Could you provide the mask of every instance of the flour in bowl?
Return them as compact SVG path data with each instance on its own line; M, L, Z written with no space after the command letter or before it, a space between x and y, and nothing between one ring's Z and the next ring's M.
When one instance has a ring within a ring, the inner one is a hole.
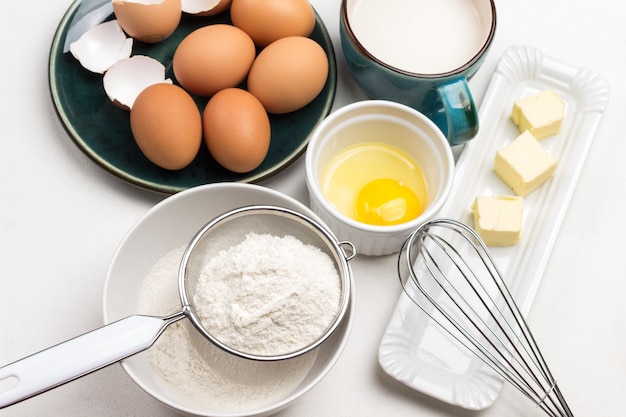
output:
M163 387L182 403L214 413L241 413L266 407L289 396L302 382L310 370L316 358L317 350L292 359L276 362L257 362L244 359L231 355L216 347L201 336L189 321L185 319L168 326L148 352L153 369ZM178 269L185 247L170 252L155 264L145 279L140 295L138 309L140 314L163 316L179 312L181 307L178 292Z
M293 236L280 236L250 233L240 243L211 257L205 265L200 275L194 301L194 307L204 328L221 342L240 351L260 355L273 355L286 354L303 348L318 340L333 322L339 309L341 293L341 281L332 259L318 248L305 244Z

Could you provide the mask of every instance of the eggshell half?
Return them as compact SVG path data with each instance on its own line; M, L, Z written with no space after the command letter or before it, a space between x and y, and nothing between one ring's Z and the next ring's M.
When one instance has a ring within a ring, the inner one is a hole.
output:
M117 62L104 74L103 81L105 92L112 102L121 108L127 110L131 109L137 96L146 88L151 85L159 83L173 83L170 79L165 79L165 69L164 65L152 57L141 55L136 55L129 58L123 59Z
M200 16L210 16L218 14L223 12L227 10L230 6L232 0L182 0L182 9L184 13Z
M133 38L128 38L116 20L111 20L95 26L87 31L77 41L70 43L70 52L81 64L86 69L95 73L102 74L118 61L130 57L132 52Z
M169 37L177 28L182 15L182 11L181 0L112 0L113 9L116 17L120 25L128 35L140 41L148 43L157 43Z

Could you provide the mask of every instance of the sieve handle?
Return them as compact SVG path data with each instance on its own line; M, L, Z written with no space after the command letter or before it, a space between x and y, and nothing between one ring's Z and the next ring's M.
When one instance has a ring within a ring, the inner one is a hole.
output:
M0 409L4 408L54 388L149 348L168 325L184 317L183 313L166 317L130 316L24 358L0 368Z

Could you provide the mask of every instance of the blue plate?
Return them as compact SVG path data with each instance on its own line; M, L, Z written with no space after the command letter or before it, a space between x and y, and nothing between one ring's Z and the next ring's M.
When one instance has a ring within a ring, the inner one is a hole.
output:
M137 146L130 130L129 113L115 106L105 94L102 81L102 75L89 72L69 53L63 53L64 42L71 21L81 1L77 0L70 7L59 24L53 40L49 60L49 81L52 98L59 118L74 143L97 164L118 177L140 187L169 194L202 184L231 181L248 183L256 182L280 171L305 151L310 133L331 110L336 90L337 75L334 49L329 35L317 12L315 29L311 37L323 47L329 59L329 77L322 91L314 101L298 111L283 115L270 115L272 133L269 152L263 163L256 170L243 174L237 174L223 168L212 158L204 145L195 160L187 167L178 171L171 171L160 168L146 159ZM197 28L210 24L230 23L229 12L215 16L207 17L183 15L180 25L172 36L157 44L146 44L135 41L133 47L133 55L149 55L166 66L166 77L175 81L172 69L172 59L176 47L185 36ZM199 107L203 111L207 98L194 97Z

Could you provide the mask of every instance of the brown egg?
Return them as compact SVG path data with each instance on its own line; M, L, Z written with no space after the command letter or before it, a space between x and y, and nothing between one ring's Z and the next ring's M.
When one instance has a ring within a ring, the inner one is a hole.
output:
M328 59L324 50L319 44L309 38L301 37L287 37L274 42L261 51L253 64L248 76L247 87L250 92L257 97L269 113L283 114L297 110L309 103L321 92L327 80L329 69Z
M191 93L203 96L210 96L222 89L237 86L245 79L256 55L256 51L253 40L243 31L231 25L223 24L214 24L195 30L182 40L175 52L173 59L173 71L178 82Z
M112 3L115 16L121 28L130 36L140 41L148 43L157 43L169 37L177 28L182 15L181 0L164 0L159 3L153 1L131 0L112 0Z
M271 133L269 117L260 102L251 94L243 89L235 88L228 88L217 93L210 99L205 108L202 119L204 139L209 151L219 164L231 171L241 173L252 171L262 163L266 156L269 149Z
M137 144L144 155L153 163L163 168L171 170L179 170L190 164L197 154L202 142L202 120L200 112L192 97L182 88L172 84L162 84L150 85L138 95L130 112L130 120L131 130Z
M289 36L309 36L313 31L315 24L315 15L313 9L308 0L267 0L263 1L255 0L232 0L230 13L233 24L243 30L251 36L257 46L264 47L281 38Z

